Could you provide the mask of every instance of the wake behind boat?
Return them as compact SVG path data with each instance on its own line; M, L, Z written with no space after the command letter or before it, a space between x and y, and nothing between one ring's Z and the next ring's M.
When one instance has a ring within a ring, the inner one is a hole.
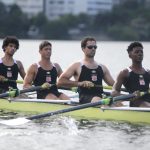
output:
M72 106L72 104L74 105L77 103L69 100L64 101L60 100L47 100L39 99L41 100L33 99L35 100L30 99L26 100L24 99L22 100L20 99L9 102L8 100L4 99L0 99L0 109L3 110L8 111L21 112L29 115L38 114L49 112L52 112L52 114L60 110L65 110L64 112L62 111L60 112L67 116L71 116L78 119L83 119L102 120L120 121L134 123L139 123L150 124L150 108L129 107L125 106L125 107L99 107L92 107L81 109L74 111L70 111L70 109L74 108L75 107L81 107L79 106ZM60 113L55 113L58 114Z

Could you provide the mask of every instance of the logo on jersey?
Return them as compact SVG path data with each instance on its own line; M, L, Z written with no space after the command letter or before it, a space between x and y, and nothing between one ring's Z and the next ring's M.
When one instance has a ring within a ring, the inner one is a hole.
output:
M7 68L7 77L10 78L12 77L12 73L11 68Z
M145 85L145 83L143 75L140 75L139 78L139 84L141 85Z
M91 77L92 81L97 81L97 75L95 70L92 70L92 72Z
M46 82L51 82L51 77L50 72L47 72L46 75Z

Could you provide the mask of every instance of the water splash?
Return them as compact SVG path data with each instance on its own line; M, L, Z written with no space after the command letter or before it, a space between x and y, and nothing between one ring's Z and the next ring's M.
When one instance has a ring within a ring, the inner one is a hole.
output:
M62 116L61 119L61 123L70 131L68 133L71 135L75 135L79 134L80 130L79 132L78 125L78 121L73 118L69 117L66 117Z

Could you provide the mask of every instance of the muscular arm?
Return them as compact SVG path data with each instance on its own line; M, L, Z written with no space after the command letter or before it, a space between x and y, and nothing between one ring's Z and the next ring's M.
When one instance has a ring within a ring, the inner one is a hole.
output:
M58 74L58 78L62 73L63 72L62 69L58 63L54 63Z
M107 85L112 86L113 86L114 82L115 82L109 71L106 66L102 65L101 64L104 74L104 80Z
M75 63L71 65L66 71L62 73L58 80L58 84L57 82L58 86L60 86L73 87L77 87L78 85L77 77L78 78L79 77L79 73L80 65L79 63ZM71 80L72 77L76 78L74 79L76 80Z
M23 80L26 74L23 66L23 65L21 61L17 61L17 63L19 70L20 75L22 78Z
M31 65L27 72L27 73L24 79L23 88L26 88L31 87L34 80L37 72L37 68L36 64L32 64L34 65Z
M113 86L113 89L111 94L113 95L111 96L115 96L120 95L121 87L122 86L125 79L128 75L128 70L127 69L122 71L118 74L118 75L116 80Z

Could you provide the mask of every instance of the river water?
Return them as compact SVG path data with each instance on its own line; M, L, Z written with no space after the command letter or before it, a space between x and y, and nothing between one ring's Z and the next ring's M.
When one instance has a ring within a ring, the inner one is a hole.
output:
M80 120L75 120L74 118L61 116L56 116L54 117L50 117L30 122L26 124L18 126L11 126L0 125L0 150L26 150L24 149L33 150L40 150L38 149L47 150L92 150L121 150L148 150L150 147L150 125L137 125L126 123L121 123L109 121ZM130 42L102 42L97 43L98 47L97 52L95 58L98 62L105 64L109 69L115 79L120 69L129 66L131 62L127 54L126 50ZM59 63L64 70L72 63L77 60L81 60L83 56L82 51L80 47L80 41L51 41L53 45L53 49L52 60ZM20 48L15 54L14 58L22 61L26 71L29 65L38 61L40 57L38 53L38 47L41 41L42 40L36 40L32 41L26 40L20 40ZM149 59L150 53L150 42L143 42L145 58L144 59L143 64L146 68L150 68L150 63ZM0 120L11 118L15 118L21 114L11 113L13 112L7 113L0 111ZM4 52L0 51L0 56L2 56ZM0 45L2 45L2 40L0 40Z

